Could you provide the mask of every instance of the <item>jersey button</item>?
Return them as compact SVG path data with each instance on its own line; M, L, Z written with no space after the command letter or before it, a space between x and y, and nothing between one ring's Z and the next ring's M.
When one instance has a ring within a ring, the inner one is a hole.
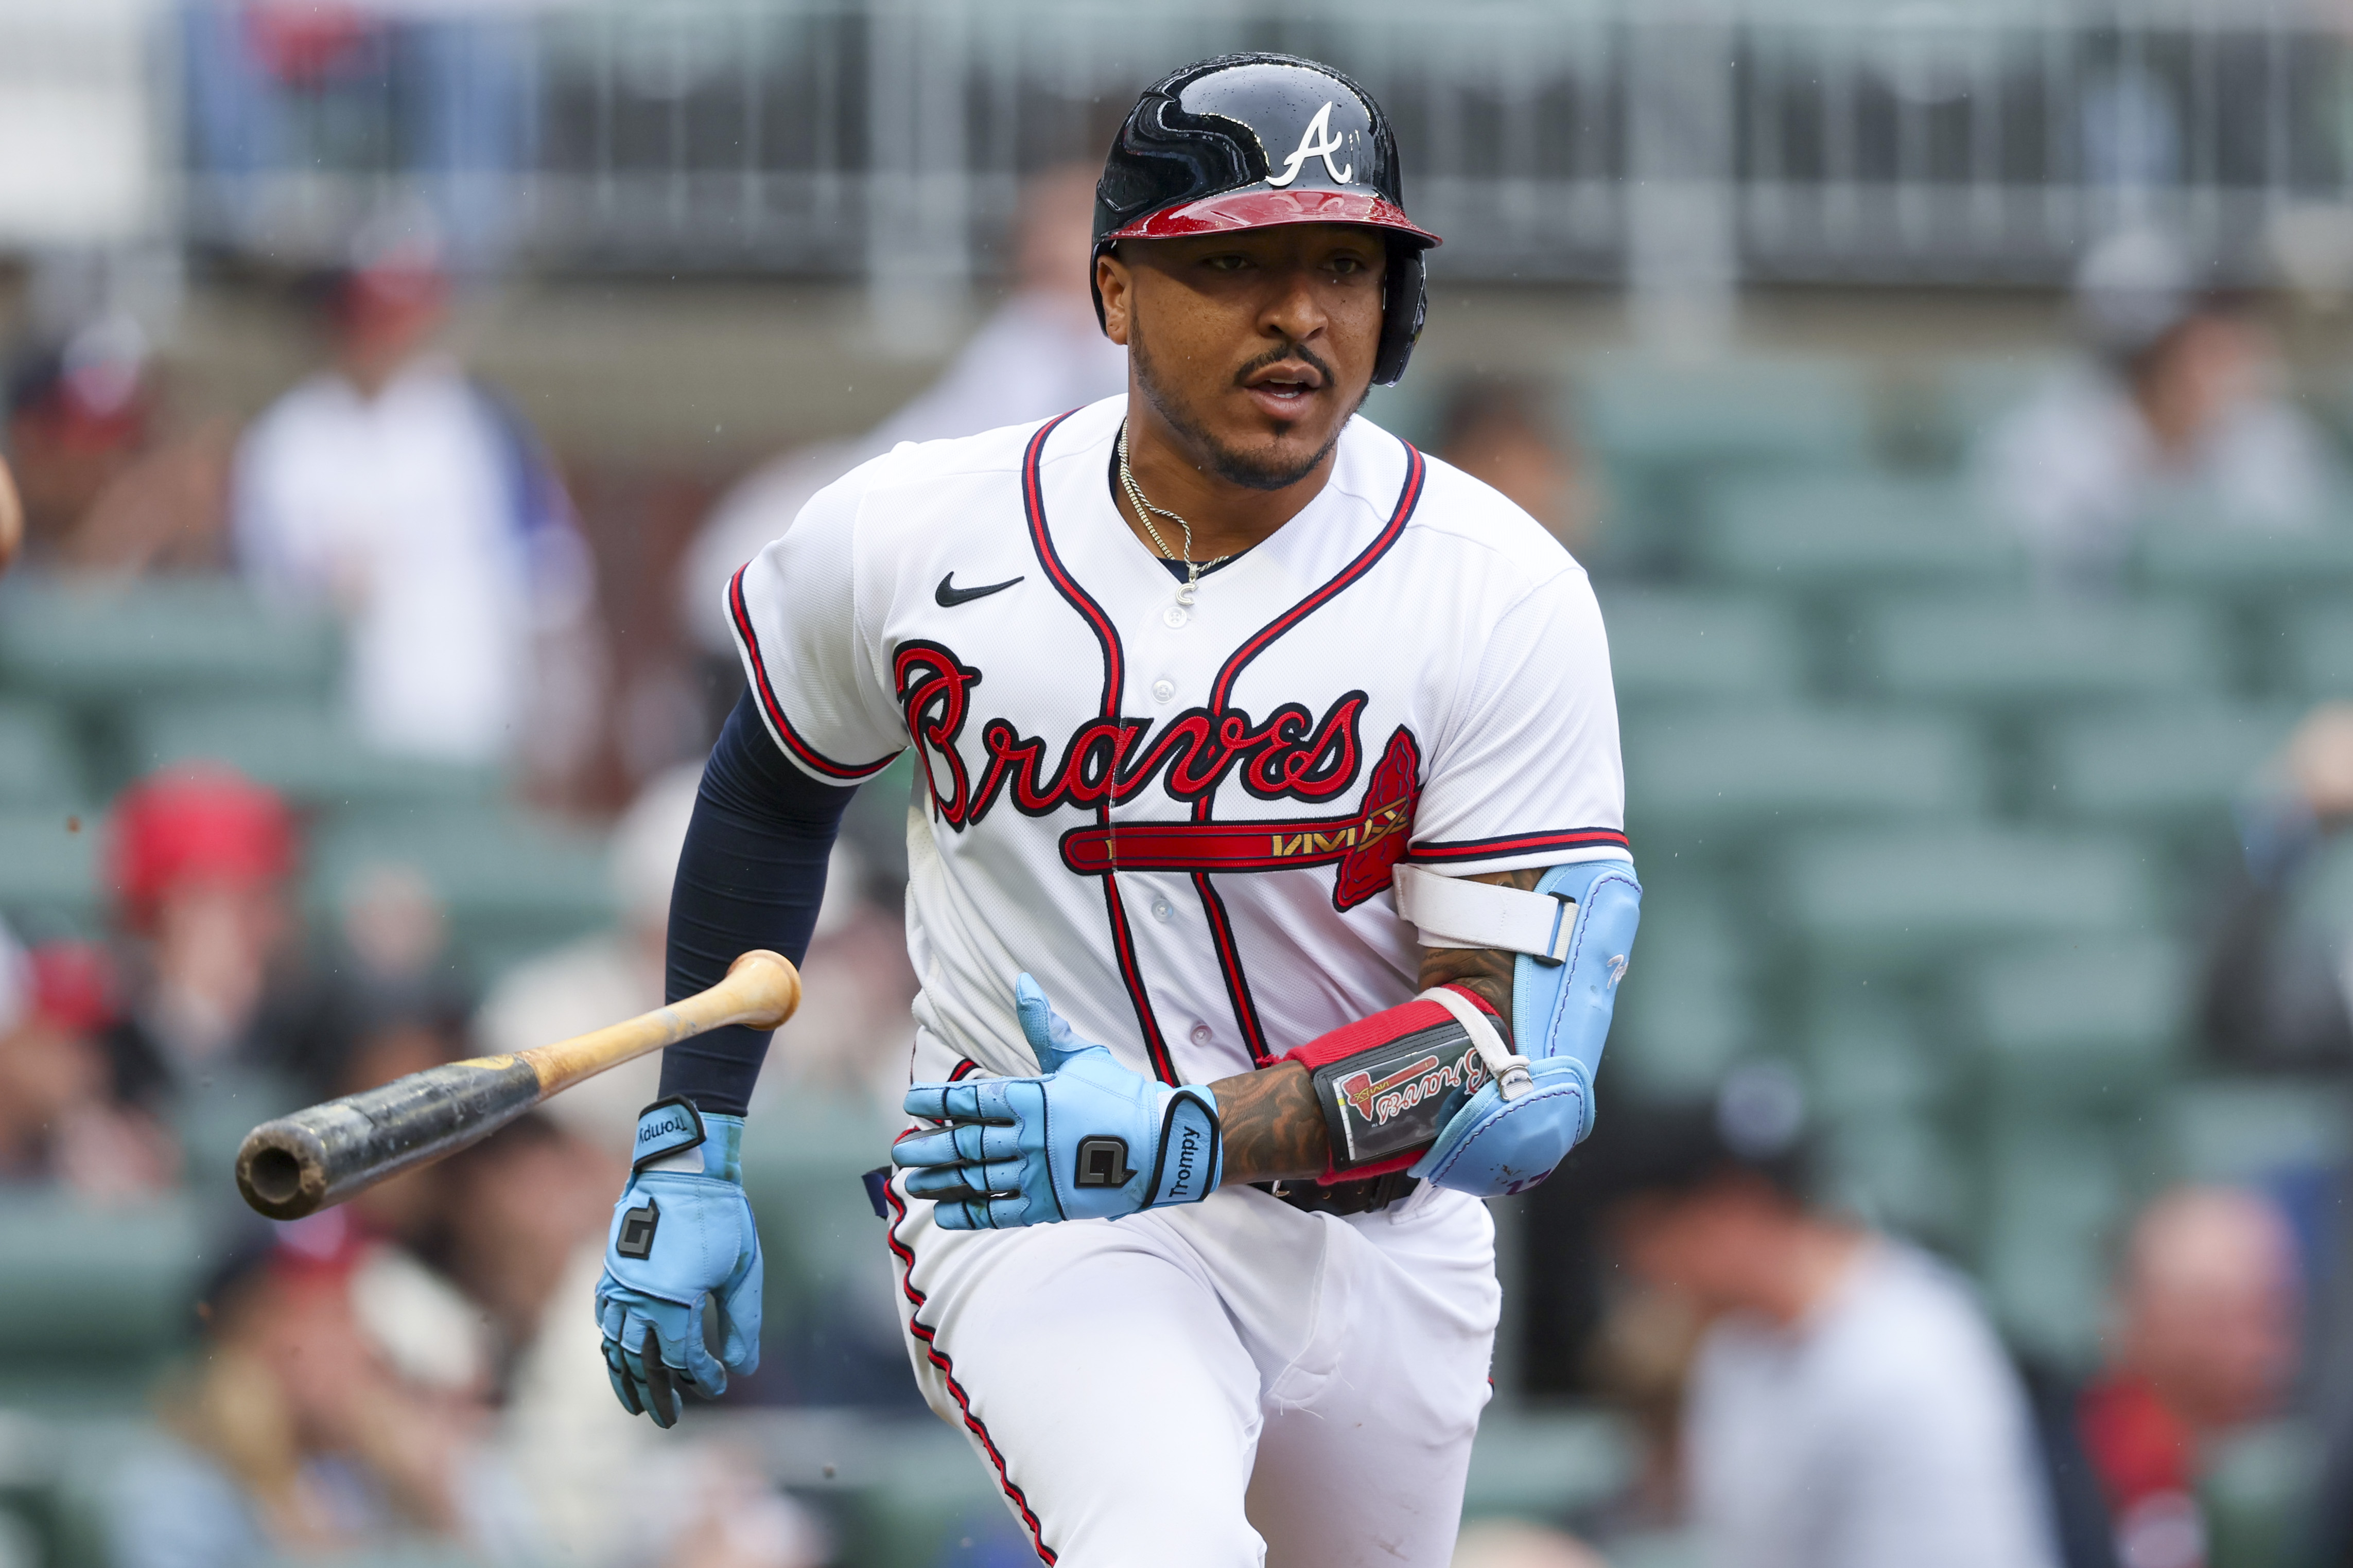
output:
M1155 899L1150 906L1150 911L1155 919L1165 922L1172 918L1174 911L1174 905L1166 899Z
M1172 628L1180 628L1186 626L1189 619L1189 614L1183 606L1173 604L1165 609L1162 617L1166 625Z
M1161 703L1172 701L1176 693L1176 688L1173 682L1165 679L1154 681L1151 689L1153 697Z
M1207 1047L1213 1039L1213 1032L1208 1024L1198 1024L1190 1030L1189 1038L1196 1047Z

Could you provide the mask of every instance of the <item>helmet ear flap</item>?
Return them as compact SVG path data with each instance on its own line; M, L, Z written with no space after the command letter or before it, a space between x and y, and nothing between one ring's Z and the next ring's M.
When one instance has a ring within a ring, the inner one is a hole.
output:
M1399 241L1390 243L1383 289L1383 321L1372 378L1373 384L1390 387L1401 378L1426 319L1427 300L1425 255L1422 246Z
M1115 250L1116 241L1099 238L1092 247L1089 269L1090 289L1100 330L1108 335L1107 315L1100 287L1097 264L1103 256Z

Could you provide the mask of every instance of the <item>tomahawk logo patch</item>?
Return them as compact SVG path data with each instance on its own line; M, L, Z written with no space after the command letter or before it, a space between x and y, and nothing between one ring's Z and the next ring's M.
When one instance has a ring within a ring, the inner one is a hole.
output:
M1345 150L1344 142L1331 131L1330 121L1335 102L1327 100L1309 122L1297 147L1288 155L1282 175L1269 174L1264 183L1276 189L1286 188L1297 180L1308 158L1322 158L1327 176L1336 184L1352 184L1354 163L1343 167L1335 162L1335 156Z

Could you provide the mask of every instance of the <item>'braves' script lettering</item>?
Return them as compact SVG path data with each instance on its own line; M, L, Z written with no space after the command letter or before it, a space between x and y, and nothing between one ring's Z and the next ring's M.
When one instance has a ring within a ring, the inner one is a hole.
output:
M1027 815L1042 816L1066 805L1089 809L1128 800L1159 779L1169 796L1188 803L1208 795L1230 775L1257 799L1323 802L1343 794L1356 781L1362 761L1358 722L1368 698L1359 689L1340 696L1318 721L1303 703L1284 703L1256 722L1241 708L1192 709L1173 716L1155 732L1151 720L1096 718L1082 723L1060 745L1058 756L1045 738L1025 736L1011 721L996 717L980 725L979 782L973 784L958 743L971 715L972 694L983 674L938 644L911 641L899 647L894 662L895 689L939 817L958 830L981 820L1001 797Z

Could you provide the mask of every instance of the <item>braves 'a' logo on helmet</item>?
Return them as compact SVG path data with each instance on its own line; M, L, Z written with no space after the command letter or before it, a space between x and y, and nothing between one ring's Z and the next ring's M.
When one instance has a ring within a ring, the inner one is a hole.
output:
M1268 174L1264 184L1278 189L1291 185L1298 177L1308 158L1320 157L1330 178L1337 184L1350 184L1355 165L1340 166L1334 160L1344 149L1344 143L1329 127L1335 101L1326 100L1304 129L1298 146L1288 156L1282 175Z

